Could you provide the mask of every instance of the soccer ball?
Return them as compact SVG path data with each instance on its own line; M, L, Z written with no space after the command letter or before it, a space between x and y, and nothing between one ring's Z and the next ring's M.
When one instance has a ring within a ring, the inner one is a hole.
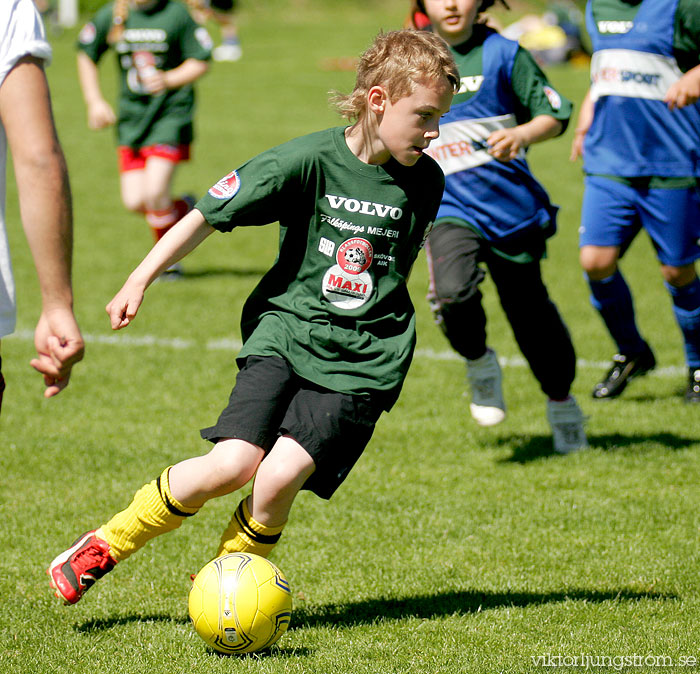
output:
M196 631L207 644L217 651L228 654L254 652L269 647L277 641L289 626L292 606L292 599L288 582L282 573L273 563L258 555L247 553L234 553L221 556L206 564L196 576L189 594L189 615Z

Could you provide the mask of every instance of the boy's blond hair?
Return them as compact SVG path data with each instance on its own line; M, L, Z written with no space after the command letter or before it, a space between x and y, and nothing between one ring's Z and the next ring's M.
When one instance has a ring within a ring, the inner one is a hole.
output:
M381 86L386 89L392 102L412 94L417 84L447 81L456 90L459 85L459 75L457 67L446 43L439 37L429 32L412 30L401 30L385 33L380 33L360 58L357 68L356 84L353 91L346 95L335 92L331 93L331 101L341 115L351 121L364 119L366 113L367 95L372 86Z

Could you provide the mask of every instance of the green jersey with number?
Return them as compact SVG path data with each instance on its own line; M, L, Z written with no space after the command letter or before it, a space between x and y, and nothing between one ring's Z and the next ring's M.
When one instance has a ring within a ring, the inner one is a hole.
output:
M167 71L175 68L190 58L204 61L210 59L212 42L205 28L197 25L184 5L171 0L161 0L149 9L130 8L122 38L112 46L116 54L120 77L117 134L119 144L135 148L158 144L180 145L191 143L193 136L194 89L192 83L157 95L148 95L142 87L134 56L143 52L157 69ZM79 35L78 48L97 63L110 46L106 41L113 19L113 4L101 8L90 22L84 26Z
M343 128L335 128L298 138L259 155L220 180L196 205L210 224L223 232L238 226L257 225L280 221L279 257L247 301L242 314L243 349L239 356L270 355L285 358L299 376L332 390L354 394L377 391L386 393L386 410L394 403L409 367L415 343L415 315L405 282L437 211L444 184L443 172L431 158L424 156L411 168L392 160L381 166L364 164L347 146Z

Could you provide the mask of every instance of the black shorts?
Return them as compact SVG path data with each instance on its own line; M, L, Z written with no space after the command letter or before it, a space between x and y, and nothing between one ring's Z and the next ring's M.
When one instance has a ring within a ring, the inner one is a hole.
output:
M224 12L232 11L235 6L235 0L209 0L208 4L211 9Z
M5 386L5 381L2 372L2 359L0 356L0 411L2 407L3 392L4 394Z
M383 407L379 394L352 395L336 392L317 385L296 375L285 359L277 357L249 356L241 367L228 403L214 426L201 430L202 437L213 442L229 438L241 439L269 451L280 436L289 435L307 451L315 463L315 470L303 487L328 500L345 478L368 444Z

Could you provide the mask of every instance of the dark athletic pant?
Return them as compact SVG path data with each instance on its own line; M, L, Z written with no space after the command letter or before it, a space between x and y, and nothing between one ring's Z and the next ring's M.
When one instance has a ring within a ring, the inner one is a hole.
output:
M542 280L539 261L545 250L545 238L539 229L506 245L500 244L498 250L512 257L522 253L528 253L528 261L515 261L499 255L493 244L468 227L446 223L438 226L431 232L426 246L431 280L429 299L437 322L452 346L463 357L473 360L485 354L487 341L486 320L479 285L485 277L485 272L479 265L479 261L486 265L497 289L501 305L511 326L517 343L545 395L558 400L567 398L575 374L576 357L569 333Z

